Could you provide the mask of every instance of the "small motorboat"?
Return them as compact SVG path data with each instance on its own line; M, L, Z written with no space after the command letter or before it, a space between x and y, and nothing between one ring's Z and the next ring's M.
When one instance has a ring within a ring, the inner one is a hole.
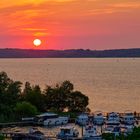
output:
M72 139L73 138L78 137L79 133L77 129L75 127L69 126L65 126L67 127L62 127L61 126L60 131L57 136L58 139Z
M87 125L89 120L89 118L87 114L83 113L84 114L80 114L77 118L76 120L76 124L83 126Z
M127 135L132 133L134 128L134 125L120 125L121 133L125 135Z
M134 115L131 111L125 111L123 118L122 116L122 121L124 124L133 125L136 121Z
M22 140L20 139L24 140L22 139L27 140L46 140L46 136L43 134L45 133L43 133L36 128L34 127L32 128L30 128L28 133L17 132L13 133L12 138L12 140Z
M104 117L101 111L97 111L94 113L94 117L93 120L94 124L98 125L102 125L104 122Z
M111 112L110 114L109 112L106 123L108 125L119 125L120 123L120 119L119 114L115 112Z
M84 140L101 140L101 133L98 132L96 126L92 125L87 125L84 130L83 137Z
M107 125L105 128L104 133L110 133L116 135L114 136L119 136L121 132L121 128L118 126L111 125Z

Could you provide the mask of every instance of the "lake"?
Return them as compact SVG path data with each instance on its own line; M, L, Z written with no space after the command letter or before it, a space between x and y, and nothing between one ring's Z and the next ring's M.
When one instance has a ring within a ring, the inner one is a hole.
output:
M33 59L0 59L0 71L4 71L8 73L9 77L15 80L19 80L23 82L28 81L32 84L39 84L43 88L47 85L55 85L56 83L60 83L65 80L69 80L75 85L75 90L79 90L85 94L89 97L89 108L93 111L100 110L104 112L111 111L115 111L124 112L125 110L129 110L136 111L140 112L140 59L138 58L79 58L43 58L45 59L39 58Z

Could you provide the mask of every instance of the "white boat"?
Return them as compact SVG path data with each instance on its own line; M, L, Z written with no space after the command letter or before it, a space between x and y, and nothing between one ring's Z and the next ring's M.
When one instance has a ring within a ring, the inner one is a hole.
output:
M98 132L96 126L91 125L87 125L84 130L83 137L84 140L101 140L101 133Z
M87 124L88 124L89 118L87 114L83 113L84 114L81 114L77 117L76 122L78 124L84 126Z
M135 125L122 125L120 126L121 132L122 134L127 135L133 132L134 126Z
M122 118L123 123L126 124L131 125L135 123L135 118L132 112L130 111L125 111L124 116Z
M104 117L101 111L96 111L94 114L94 119L93 120L94 124L98 125L102 125L104 122Z
M110 125L106 125L104 131L102 132L107 133L112 133L114 128L114 126Z
M75 127L69 126L65 126L67 127L62 127L61 126L60 131L57 136L58 139L69 139L73 138L78 137L79 133L77 129Z
M45 136L43 132L42 134L42 132L38 130L38 128L33 127L29 129L29 132L28 137L30 137L30 139L35 139L38 140L36 139L41 140L46 140L46 136ZM26 139L26 138L25 137L25 139ZM28 138L27 137L27 139L28 139Z
M111 112L110 114L109 112L106 123L108 125L119 125L120 123L120 119L119 114L115 112Z
M119 136L121 132L121 130L120 126L108 125L105 127L104 133L110 133L116 135L114 136Z
M37 122L37 124L41 124L45 126L52 126L59 125L63 125L68 123L69 117L62 117L57 114L53 113L44 113L40 115L37 115L35 118L35 122Z

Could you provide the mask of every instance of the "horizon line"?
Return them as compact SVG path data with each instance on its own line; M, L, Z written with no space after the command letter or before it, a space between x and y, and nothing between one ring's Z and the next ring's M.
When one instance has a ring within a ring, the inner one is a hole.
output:
M27 50L40 51L64 51L77 50L91 51L104 51L117 50L127 50L140 49L140 48L123 48L117 49L119 48L114 49L116 48L110 49L98 49L100 50L96 49L95 50L93 49L87 49L89 48L85 49L84 48L70 49L40 49L28 48L30 49L24 48L0 48L0 50Z

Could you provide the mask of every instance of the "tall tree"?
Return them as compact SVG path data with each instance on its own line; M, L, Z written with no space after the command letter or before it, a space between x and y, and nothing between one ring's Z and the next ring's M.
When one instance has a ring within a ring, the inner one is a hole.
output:
M60 89L61 87L63 91L67 93L69 93L73 91L74 87L74 86L71 82L66 80L67 81L65 81L60 85Z
M68 111L81 112L82 112L86 111L88 103L88 99L89 100L87 96L83 95L81 92L77 91L73 91L74 87L72 83L68 81L64 81L62 84L58 85L57 86L53 88L49 86L46 89L44 93L45 93L46 100L48 107L48 109L52 108L56 108L57 111L61 111L61 112L65 110L66 109L68 109Z
M69 104L68 108L70 112L85 112L87 109L88 104L89 100L88 97L83 94L79 91L75 91L71 93L70 96L69 100Z
M25 101L29 102L33 105L37 107L35 108L39 109L37 110L41 112L47 110L44 108L46 108L45 104L45 100L44 95L43 95L41 90L39 86L40 85L36 85L32 87L31 86L31 90L29 86L28 89L26 87ZM25 93L25 90L24 91Z
M4 119L2 120L10 120L10 119L12 116L13 115L9 116L9 114L13 114L13 108L18 100L18 98L21 92L21 85L22 83L18 81L15 81L11 80L5 72L0 72L0 113L1 111L0 116L1 119L1 116L4 116Z

